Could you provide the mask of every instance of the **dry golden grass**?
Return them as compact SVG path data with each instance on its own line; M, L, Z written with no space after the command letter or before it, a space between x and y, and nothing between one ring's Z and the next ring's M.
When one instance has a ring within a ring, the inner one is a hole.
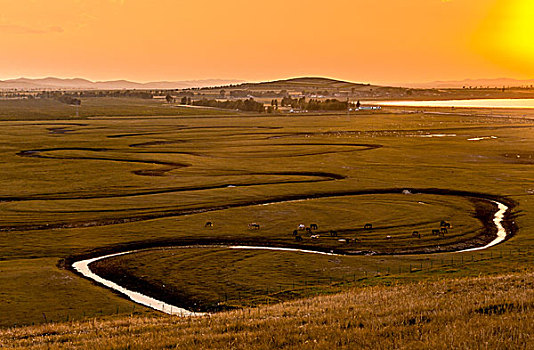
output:
M534 349L534 272L524 272L512 274L399 285L358 288L337 295L323 296L253 309L247 309L215 314L210 317L183 319L165 316L94 319L82 322L62 323L0 330L0 347L41 349L58 348L120 349L127 348L143 349L166 348L193 349L229 348L236 349L272 349L287 348L310 349L322 348L424 349Z

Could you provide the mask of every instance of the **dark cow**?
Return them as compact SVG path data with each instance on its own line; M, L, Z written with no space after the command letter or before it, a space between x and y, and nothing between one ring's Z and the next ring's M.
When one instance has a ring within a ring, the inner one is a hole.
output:
M438 235L442 232L441 231L437 229L433 229L432 232L433 235Z
M440 227L449 229L451 228L451 224L445 221L441 221L440 223Z
M254 230L258 230L260 229L260 225L256 223L251 223L248 225L249 229Z
M209 221L207 222L206 223L204 227L213 227L213 223Z
M307 233L311 233L312 231L313 230L309 227L306 227L305 229Z
M310 224L310 229L313 230L317 230L318 229L318 225L316 224Z
M337 237L338 235L337 231L335 231L331 230L330 232L330 236L333 237Z
M298 236L298 230L294 230L293 232L293 236Z
M448 233L448 231L446 227L442 227L441 229L441 233L444 234Z
M373 229L373 225L371 223L367 223L364 225L364 229L367 230L371 230Z
M298 235L295 237L295 240L298 242L302 242L303 240L302 236Z
M421 238L421 234L417 231L413 231L412 236L412 237L416 237L420 239Z

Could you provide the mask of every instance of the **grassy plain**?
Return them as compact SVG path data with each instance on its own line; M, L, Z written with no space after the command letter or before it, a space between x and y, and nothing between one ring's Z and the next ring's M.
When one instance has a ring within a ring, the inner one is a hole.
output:
M153 287L163 281L175 291L166 297L186 296L189 301L213 305L223 302L230 307L340 291L351 285L390 284L399 281L509 272L531 266L533 214L534 119L525 112L500 111L499 115L470 110L444 113L418 113L387 110L380 114L272 116L246 115L218 115L219 111L177 108L178 115L163 113L173 107L166 105L135 105L141 101L126 102L95 99L81 105L95 104L102 111L75 118L70 114L45 115L39 123L27 105L11 111L0 124L0 182L0 298L0 326L5 326L88 318L93 316L151 312L64 269L61 263L65 257L96 254L134 248L179 245L204 242L290 245L330 250L398 252L417 251L428 253L437 246L466 247L487 241L479 215L493 211L475 198L450 195L385 193L379 194L341 195L351 191L400 190L404 188L464 191L504 197L515 204L513 220L519 229L516 235L481 257L478 253L357 256L332 259L306 255L212 249L208 251L154 250L116 260L108 273L127 274L128 278ZM296 242L291 232L301 223L318 223L321 239ZM443 239L429 234L441 219L450 221L454 228ZM359 239L349 246L327 235L330 230L337 230L341 238ZM247 226L253 221L262 224L260 231L250 231ZM468 142L469 138L495 135L494 139ZM376 228L368 233L361 228L370 221ZM421 239L410 236L415 229L424 234ZM206 220L216 223L212 230L204 227ZM153 288L155 294L165 294L162 288Z
M160 101L136 98L119 98L104 97L100 98L86 98L82 99L82 105L78 107L66 104L53 99L34 99L24 100L20 99L10 100L0 100L0 120L20 121L23 120L69 120L84 119L92 117L119 116L124 116L128 117L135 116L139 117L148 116L179 116L200 114L205 115L223 115L232 114L231 112L214 110L201 110L164 104Z

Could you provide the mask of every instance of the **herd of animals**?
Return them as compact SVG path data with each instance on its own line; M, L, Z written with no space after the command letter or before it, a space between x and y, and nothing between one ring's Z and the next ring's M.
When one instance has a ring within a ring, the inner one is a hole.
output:
M318 225L314 223L311 223L308 228L305 224L299 224L297 228L292 232L296 242L300 242L304 241L302 233L308 234L309 238L313 240L317 240L322 236L313 233L318 230ZM432 235L440 237L444 237L452 227L449 222L442 220L440 223L439 229L432 229ZM351 238L340 238L337 240L341 243L354 243L359 242L357 238L349 239ZM256 223L250 223L248 226L249 230L260 230L261 228L260 224ZM412 237L420 239L424 236L418 231L413 231ZM373 225L367 222L364 226L364 230L370 231L373 230ZM338 232L330 229L329 233L330 237L338 237ZM207 221L204 227L206 228L210 228L214 226L213 222ZM394 239L389 234L385 239Z

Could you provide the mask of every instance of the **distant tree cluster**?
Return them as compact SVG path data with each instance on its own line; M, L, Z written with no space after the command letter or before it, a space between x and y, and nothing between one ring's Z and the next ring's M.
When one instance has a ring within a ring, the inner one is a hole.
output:
M250 94L251 96L251 91L247 90L234 90L230 91L230 96L234 98L241 98L248 97Z
M356 104L346 101L340 101L336 99L327 99L325 100L311 99L307 101L305 97L302 97L298 99L294 99L290 97L284 97L281 102L281 107L290 107L296 109L315 111L333 111L346 110L352 107L356 107Z
M265 108L262 103L258 102L251 98L247 99L235 100L229 100L221 101L213 99L203 99L191 102L193 105L198 106L210 107L226 109L234 109L244 111L249 111L262 113L265 112Z
M81 101L82 102L79 98L77 98L67 95L62 95L57 97L57 100L60 102L71 105L81 105Z
M166 102L169 103L174 103L175 101L174 97L169 93L167 93L167 95L165 97Z
M274 90L263 91L253 90L231 90L229 93L230 97L235 98L246 98L250 97L263 98L280 98L284 97L289 96L287 90L274 91Z
M125 90L87 90L83 91L69 92L47 91L42 91L37 93L35 97L40 98L58 98L58 95L69 96L76 98L85 97L98 97L135 98L152 99L157 92L155 91L126 90Z
M181 99L180 104L183 105L190 105L192 104L192 100L191 97L183 96Z

